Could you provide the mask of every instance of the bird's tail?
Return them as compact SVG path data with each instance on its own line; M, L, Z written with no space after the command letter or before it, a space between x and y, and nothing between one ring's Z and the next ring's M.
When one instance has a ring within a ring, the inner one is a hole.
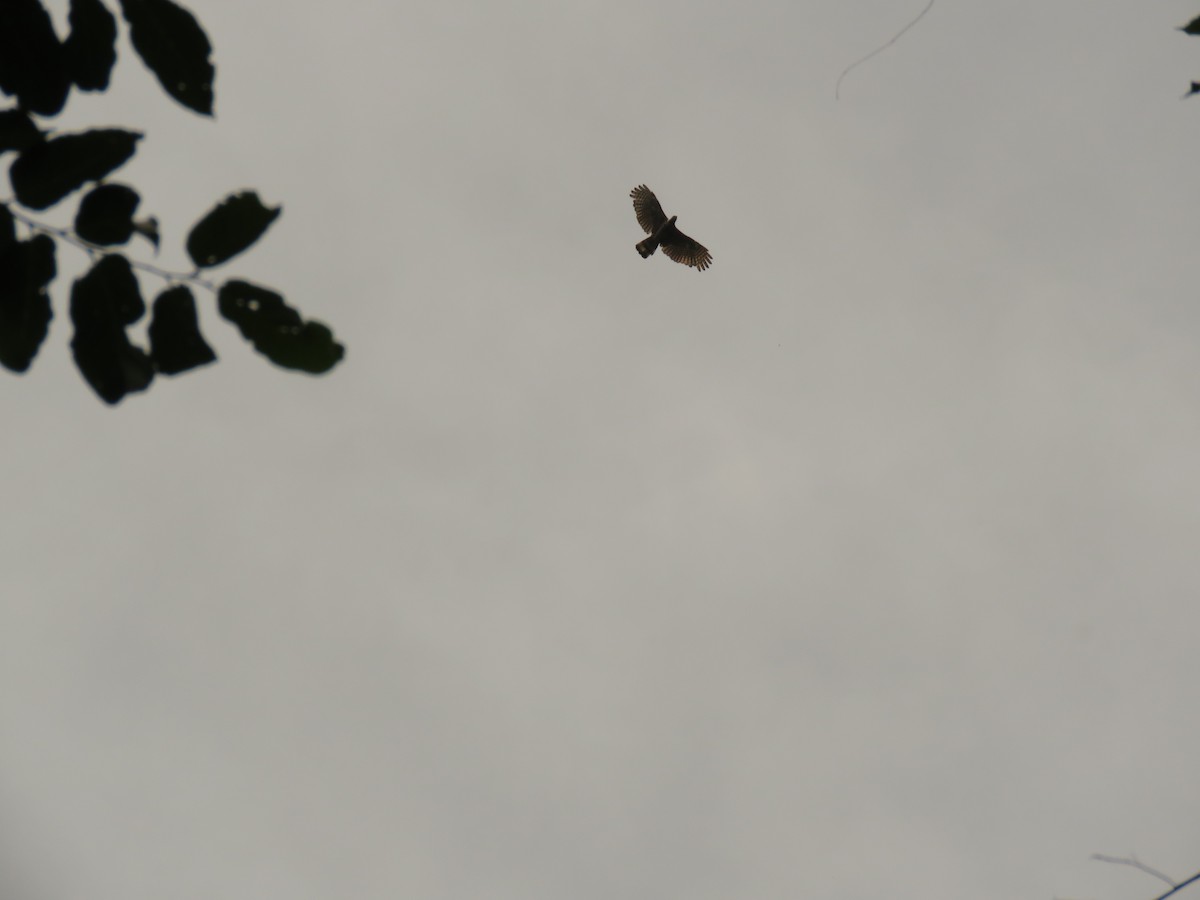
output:
M655 251L658 247L659 243L653 235L636 244L636 249L643 258L649 258Z

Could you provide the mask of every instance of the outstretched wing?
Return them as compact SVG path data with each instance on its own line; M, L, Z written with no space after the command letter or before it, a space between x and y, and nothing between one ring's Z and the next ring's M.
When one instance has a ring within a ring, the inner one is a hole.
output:
M664 238L660 245L662 252L675 262L694 267L701 271L711 266L713 258L709 251L701 244L674 228L672 235Z
M636 218L639 224L647 234L652 234L667 221L667 217L653 192L645 185L640 185L631 191Z

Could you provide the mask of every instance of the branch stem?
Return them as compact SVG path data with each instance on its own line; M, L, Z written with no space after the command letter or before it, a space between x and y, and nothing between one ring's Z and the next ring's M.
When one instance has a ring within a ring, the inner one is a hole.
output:
M82 250L92 257L102 254L113 252L110 248L97 245L83 239L69 230L46 224L35 219L16 209L8 202L0 201L0 206L4 206L14 218L32 230L64 241ZM202 287L215 294L217 290L216 285L200 276L199 268L190 273L180 273L164 269L152 264L129 258L131 267L163 279L169 284L185 282L195 286Z

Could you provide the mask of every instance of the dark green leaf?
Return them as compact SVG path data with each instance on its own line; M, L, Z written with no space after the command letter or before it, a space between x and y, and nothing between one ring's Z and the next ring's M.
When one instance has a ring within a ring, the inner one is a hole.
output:
M71 0L69 19L70 33L64 44L66 64L71 80L81 89L87 91L102 91L108 88L111 71L116 61L115 41L116 37L116 20L100 0Z
M258 351L280 366L318 374L328 371L344 357L344 348L334 341L330 329L317 321L304 322L298 312L285 304L282 295L237 279L225 283L218 291L218 304L221 315L234 323Z
M112 254L103 257L72 287L70 309L75 331L71 346L76 363L87 382L106 403L116 404L128 393L146 389L152 380L154 371L149 355L130 343L125 328L140 318L145 309L136 278L128 262L123 256Z
M38 0L0 0L0 90L17 97L20 107L39 115L50 116L57 115L65 104L70 85L62 47L46 10Z
M118 129L100 129L55 137L23 150L10 168L10 180L17 199L31 209L46 209L88 182L99 180L128 160L134 153L142 134Z
M202 114L211 115L213 107L213 84L215 70L209 58L212 48L202 28L191 12L169 0L120 0L124 16L130 27L130 35L134 48L158 79L166 92L183 106Z
M212 267L225 262L254 244L281 212L281 207L265 207L255 192L245 191L228 197L208 213L192 228L186 243L187 251L196 267Z
M140 201L138 194L130 187L119 184L103 184L90 191L82 200L75 221L75 230L79 237L94 244L105 245L123 244L129 240L134 230L133 217Z
M11 216L5 208L0 219L8 218L8 229L0 222L0 301L0 363L14 372L23 372L28 369L47 334L52 312L47 289L56 274L54 241L46 235L37 235L29 240L18 242L5 240L11 229Z
M166 290L155 300L148 332L151 346L150 355L156 369L162 374L173 375L215 361L217 357L200 333L193 295L187 287L181 285Z
M1190 35L1200 35L1200 16L1191 21L1186 25L1178 29Z
M0 112L0 153L12 150L22 150L42 140L42 133L25 112L15 109L11 109Z

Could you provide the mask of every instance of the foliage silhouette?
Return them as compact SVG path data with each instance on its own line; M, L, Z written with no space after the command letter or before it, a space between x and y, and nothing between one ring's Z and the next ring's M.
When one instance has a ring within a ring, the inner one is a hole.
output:
M1191 36L1200 36L1200 15L1185 25L1177 29ZM1184 94L1184 99L1200 92L1200 82L1192 81L1190 85L1188 92Z
M73 89L91 92L107 91L117 56L118 24L111 6L116 4L127 26L130 45L172 99L200 115L212 116L214 70L209 39L193 14L172 0L70 0L67 38L61 41L42 0L0 0L0 91L15 103L0 110L0 154L16 154L8 169L13 199L0 199L0 364L17 374L28 370L47 335L53 315L48 287L57 275L56 241L80 247L92 257L92 267L70 288L71 350L82 376L102 400L112 405L152 384L155 374L176 375L217 359L200 331L191 284L217 294L219 310L260 353L279 366L317 374L327 372L343 358L344 349L322 323L307 321L276 292L235 278L218 287L200 275L254 246L282 211L264 204L253 190L236 191L217 203L191 228L184 247L196 269L190 273L168 272L109 248L124 247L138 234L158 249L158 223L154 217L135 218L142 198L133 186L105 181L136 153L142 133L120 128L96 128L60 135L45 121L61 114ZM138 273L164 279L168 283L155 300L147 333L149 350L134 344L127 330L146 314ZM78 204L73 230L54 228L29 215L55 206L90 185Z

